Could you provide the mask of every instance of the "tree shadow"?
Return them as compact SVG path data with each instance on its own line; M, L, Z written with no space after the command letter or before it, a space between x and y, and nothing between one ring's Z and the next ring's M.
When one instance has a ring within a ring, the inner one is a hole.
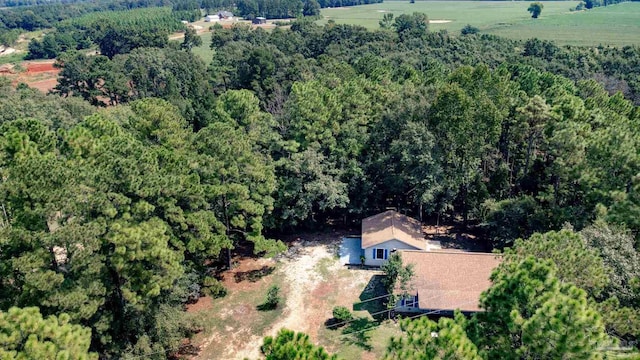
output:
M347 327L343 329L343 334L344 336L342 342L348 344L357 346L367 351L371 351L373 348L370 343L371 337L369 330L377 326L380 322L366 318L358 318L353 321L349 323Z
M386 305L387 297L383 296L388 294L382 281L385 275L373 275L368 283L363 290L359 297L360 302L353 305L353 311L366 311L377 320L383 320L387 314L382 311L386 310Z
M237 283L242 281L247 280L251 282L255 282L259 280L263 277L271 274L276 268L272 266L268 266L264 265L262 268L243 272L238 272L234 274L234 278Z
M346 321L342 321L333 317L328 319L324 322L324 323L325 328L332 330L338 329L343 327L347 325L349 323Z
M180 346L178 350L177 355L188 356L197 356L200 352L200 347L194 345L190 342L188 342L181 345Z
M268 303L270 302L267 302L257 305L256 309L259 311L268 311L275 310L278 306L278 304Z

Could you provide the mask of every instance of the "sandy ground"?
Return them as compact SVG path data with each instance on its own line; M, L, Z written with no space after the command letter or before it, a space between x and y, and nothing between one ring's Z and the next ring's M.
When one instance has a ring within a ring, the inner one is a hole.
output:
M3 48L1 52L0 50L0 56L8 55L16 52L17 50L13 48L9 47L7 48Z
M308 333L310 324L309 319L313 317L312 311L316 311L316 309L310 309L306 298L318 285L322 279L314 270L320 260L332 256L328 251L326 246L315 246L304 249L304 254L297 259L285 263L281 270L284 274L286 283L289 285L291 290L286 299L286 305L284 314L263 336L274 336L281 328L285 328ZM232 358L237 359L243 359L245 358L256 359L260 357L260 347L263 341L263 337L254 336L247 340L245 346L237 351ZM337 260L335 264L339 267Z
M196 343L200 350L200 355L193 358L199 360L210 360L212 355L217 359L261 359L260 347L265 336L275 336L281 328L307 333L314 342L318 341L318 332L325 327L325 322L332 317L332 307L339 305L350 307L357 299L372 276L379 272L369 271L348 270L340 264L336 254L337 238L332 241L317 243L309 241L306 246L300 246L296 256L282 259L273 275L281 278L287 290L284 296L285 302L282 315L267 327L263 334L251 334L249 330L251 324L243 324L242 320L252 318L247 315L255 310L239 304L225 304L218 309L219 313L226 315L220 320L224 323L233 318L234 323L225 324L225 331L214 333ZM223 282L230 291L245 291L260 285L259 283L241 282L230 282L233 275L227 274ZM242 259L239 266L245 271L272 264L273 260L263 259ZM199 311L194 306L205 310L212 306L210 298L208 301L201 301L189 308L189 311ZM225 314L235 314L239 316L229 317Z

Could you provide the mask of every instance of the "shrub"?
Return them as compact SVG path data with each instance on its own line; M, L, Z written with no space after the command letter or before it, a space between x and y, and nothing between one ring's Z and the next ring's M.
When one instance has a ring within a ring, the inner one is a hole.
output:
M472 34L476 34L480 32L480 29L469 24L466 25L466 26L461 29L461 34L464 35Z
M273 285L268 289L265 304L269 305L275 308L277 307L281 299L279 295L280 289L277 285Z
M281 289L276 285L272 285L267 292L266 297L264 302L258 306L258 310L264 311L267 310L272 310L276 308L280 302L281 298L279 293Z
M333 308L333 316L336 321L340 322L344 322L349 321L353 319L353 316L351 312L346 307L342 306L337 306Z
M204 278L203 285L203 292L208 295L214 298L225 297L228 291L224 287L221 282L213 277L208 276Z

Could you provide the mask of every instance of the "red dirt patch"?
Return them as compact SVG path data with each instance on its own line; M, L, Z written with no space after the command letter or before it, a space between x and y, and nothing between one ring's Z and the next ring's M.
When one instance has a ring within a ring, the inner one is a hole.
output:
M54 67L54 62L39 62L37 63L27 63L26 65L27 73L30 74L45 72L55 72L57 73L61 70Z
M248 290L260 286L259 279L263 276L267 276L272 272L267 269L273 269L274 261L270 259L258 258L242 258L238 257L233 260L236 265L233 269L225 271L220 274L221 281L226 289L230 292ZM203 296L195 303L186 305L186 312L198 312L212 308L213 300L210 296ZM253 309L236 309L232 311L241 313L255 310Z
M32 88L34 88L46 93L54 88L58 83L57 77L52 79L49 79L37 81L26 81L27 85Z
M188 304L186 307L186 311L192 313L201 311L212 308L212 298L208 296L204 296L200 298L199 298L197 302L192 304Z
M265 277L269 272L264 270L275 265L274 260L262 258L236 258L233 263L238 264L230 270L225 271L220 274L221 280L224 286L230 291L247 290L259 286L256 280L259 280L261 272L265 272ZM258 273L257 278L252 278L251 274Z
M19 73L15 70L19 69L12 66L4 66L0 72L0 75L8 77L14 86L20 83L24 83L31 87L46 93L57 85L57 77L60 71L60 69L54 67L55 60L46 60L48 61L30 62L25 62L20 65L25 70Z

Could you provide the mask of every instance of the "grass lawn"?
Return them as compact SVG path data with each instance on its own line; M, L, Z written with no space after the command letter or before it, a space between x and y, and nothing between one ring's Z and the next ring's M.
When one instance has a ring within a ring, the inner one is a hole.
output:
M633 3L629 2L605 7L600 7L587 11L545 16L546 4L542 16L537 20L532 19L509 26L493 26L488 32L498 35L518 39L527 39L534 35L542 39L554 40L561 44L584 45L640 45L640 3Z
M202 44L199 46L192 49L193 54L200 57L207 65L211 63L213 55L213 51L210 47L212 34L211 32L207 32L199 35L202 40Z
M580 12L570 12L569 9L577 5L578 1L543 1L544 8L539 19L532 19L527 11L529 1L417 1L413 5L406 1L387 1L383 3L343 8L328 8L322 10L323 19L319 23L326 23L330 18L339 23L362 25L370 29L377 29L384 13L392 13L397 16L404 13L423 12L427 14L430 20L447 20L451 22L430 24L430 30L435 31L445 29L455 33L468 24L478 27L481 31L516 39L525 39L533 37L556 41L561 44L586 45L596 45L600 44L623 45L640 44L640 3L626 3Z
M354 321L339 327L323 327L318 332L318 343L344 359L381 359L384 355L391 336L400 336L402 333L397 323L387 319L387 314L383 299L376 299L385 294L384 288L381 283L381 275L373 275L367 284L363 286L358 298L350 297L351 306L346 306L353 311ZM349 279L349 273L354 274L358 272L357 270L343 270L348 272L341 277ZM331 302L333 306L340 304Z
M24 60L25 53L13 53L8 55L0 56L0 65L11 63L18 63Z

